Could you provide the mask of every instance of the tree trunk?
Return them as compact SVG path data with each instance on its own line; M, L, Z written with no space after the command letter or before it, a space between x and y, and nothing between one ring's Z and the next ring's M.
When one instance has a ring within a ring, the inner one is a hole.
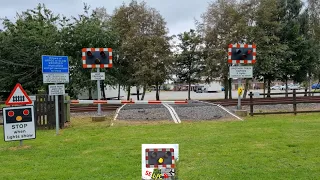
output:
M308 81L307 85L308 84L307 90L308 88L307 92L309 89L309 95L307 96L311 96L312 86L311 82L312 76L310 72L309 76Z
M191 100L190 94L191 88L191 81L189 81L188 84L188 100Z
M228 90L229 88L228 83L228 79L226 76L224 79L224 84L223 82L224 86L225 89L224 90L224 95L225 95L224 99L228 99Z
M268 90L268 93L267 98L270 98L271 97L270 92L271 94L271 81L272 80L268 79L268 86L267 84L268 88L267 86Z
M118 100L120 100L120 96L122 96L120 94L121 90L121 86L122 85L118 84Z
M137 100L140 100L140 90L139 86L136 86L137 98Z
M144 100L145 95L146 91L146 85L143 86L143 91L142 95L141 100Z
M92 100L92 90L91 86L88 90L89 101L90 100Z
M288 79L286 77L285 82L285 94L286 92L285 97L288 97Z
M228 88L229 94L229 99L232 99L232 78L229 78L228 80L228 84L229 90Z
M129 84L127 87L127 100L130 100L131 90L131 86Z
M105 89L105 85L103 80L102 82L101 89L103 96L104 101L106 98Z
M156 100L159 100L159 86L157 81L156 84Z
M265 98L265 90L266 88L265 87L266 81L264 76L263 81L263 91L264 97L262 98Z
M246 98L249 88L249 79L246 79L245 83L244 94L243 95L243 99L247 99Z

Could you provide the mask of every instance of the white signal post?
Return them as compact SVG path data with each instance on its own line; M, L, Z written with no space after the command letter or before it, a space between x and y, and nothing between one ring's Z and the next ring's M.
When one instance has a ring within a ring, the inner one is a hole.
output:
M256 46L255 44L251 45L247 44L229 44L228 53L228 63L231 64L238 64L237 68L242 72L233 74L234 72L231 71L231 65L229 70L230 78L238 78L238 102L237 109L241 111L241 96L243 92L242 83L242 78L252 78L252 67L250 68L245 68L241 71L241 64L254 64L256 61ZM239 55L241 56L242 51L241 53L240 47L242 49L247 49L247 52L242 52L246 54L243 54L240 58ZM231 49L236 49L234 48L238 48L238 50L234 51ZM247 60L247 55L252 56L248 59Z
M243 109L241 107L241 96L242 94L238 92L238 104L237 109L239 110ZM238 89L242 87L242 79L240 78L238 78ZM241 64L238 64L238 66L241 66Z
M100 80L97 80L97 92L98 94L97 99L100 100L101 98L101 93ZM101 114L101 104L98 104L98 111L97 112L100 117ZM97 72L100 73L100 68L97 68Z

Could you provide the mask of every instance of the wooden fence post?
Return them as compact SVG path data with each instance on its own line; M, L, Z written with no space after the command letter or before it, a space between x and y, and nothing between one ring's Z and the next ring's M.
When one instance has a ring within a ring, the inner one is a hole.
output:
M296 96L296 91L297 90L293 89L293 107L294 115L298 114L297 113L297 109Z
M253 93L251 92L249 93L250 99L250 116L253 116Z
M70 96L68 95L66 97L65 95L65 100L66 102L65 101L66 113L66 122L70 122Z
M305 89L305 92L304 96L307 96L307 89Z

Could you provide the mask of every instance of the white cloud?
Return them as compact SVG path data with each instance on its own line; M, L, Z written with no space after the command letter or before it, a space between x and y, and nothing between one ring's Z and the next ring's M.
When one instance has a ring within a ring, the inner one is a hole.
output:
M68 16L76 16L78 14L83 12L83 3L85 2L91 6L91 10L97 7L105 7L108 13L113 13L114 9L119 6L124 2L127 4L132 0L122 0L124 1L117 0L75 0L14 0L8 1L0 0L1 4L0 9L0 17L7 17L13 21L17 11L19 13L28 9L32 9L36 7L38 3L43 3L51 10L56 14L62 14ZM199 19L201 14L204 13L208 5L207 0L196 1L190 0L146 0L148 6L152 7L158 10L165 19L170 32L169 31L170 35L179 33L184 31L188 31L190 28L194 28L194 18ZM139 3L143 0L138 0Z

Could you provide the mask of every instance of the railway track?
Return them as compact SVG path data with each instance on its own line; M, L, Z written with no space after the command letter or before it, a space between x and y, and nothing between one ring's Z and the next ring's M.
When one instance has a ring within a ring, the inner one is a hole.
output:
M293 104L293 97L278 97L276 98L253 98L253 105L265 105L284 104ZM70 107L70 113L87 112L92 112L97 111L97 105L81 105L71 104ZM212 99L214 100L203 100L204 102L208 102L216 104L219 104L223 106L237 106L238 100L236 99L216 99L218 100ZM296 103L320 103L320 96L299 96L297 97L296 98ZM122 105L120 104L102 104L101 107L102 107L102 111L114 111ZM241 101L241 105L244 106L249 106L250 104L250 98L246 98L248 99L242 99ZM0 115L2 115L2 109L0 109Z
M253 105L264 105L283 104L293 104L293 101L294 103L293 97L279 97L275 98L254 98L252 99ZM320 103L320 96L304 96L302 97L296 97L295 101L297 102L295 103ZM224 100L205 100L203 101L212 103L216 104L219 104L223 106L236 106L238 102L238 100L236 99L226 99L228 100L222 99ZM241 105L246 106L250 105L250 98L245 98L247 99L241 99Z
M71 113L84 112L92 112L97 111L98 107L97 105L80 106L78 105L70 105L70 111ZM101 107L102 111L114 111L118 108L122 106L121 104L117 105L113 104L102 104Z

